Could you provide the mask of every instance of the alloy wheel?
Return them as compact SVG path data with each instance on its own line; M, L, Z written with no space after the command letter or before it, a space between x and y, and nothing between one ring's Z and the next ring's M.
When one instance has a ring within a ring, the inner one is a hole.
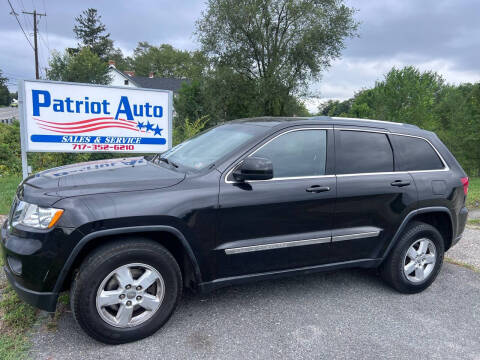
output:
M430 277L435 267L437 259L437 254L435 245L432 240L425 238L421 238L413 243L408 249L405 255L403 265L404 263L404 274L409 281L413 283L419 283L424 281Z
M163 278L157 270L147 264L137 263L131 263L120 267L111 272L102 282L98 289L96 299L96 308L101 318L107 323L113 326L121 328L125 328L137 326L151 318L157 311L160 307L165 293L165 286Z

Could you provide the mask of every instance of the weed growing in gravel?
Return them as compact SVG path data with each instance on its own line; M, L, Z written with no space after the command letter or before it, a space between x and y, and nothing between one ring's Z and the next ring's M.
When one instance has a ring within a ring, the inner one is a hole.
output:
M451 263L455 265L461 266L475 272L479 272L480 274L480 269L470 264L459 261L448 257L445 257L445 261Z
M4 282L0 281L0 359L5 360L16 360L25 358L29 345L28 339L25 334L27 330L31 328L36 319L36 310L19 299L14 290ZM3 257L0 249L0 259Z

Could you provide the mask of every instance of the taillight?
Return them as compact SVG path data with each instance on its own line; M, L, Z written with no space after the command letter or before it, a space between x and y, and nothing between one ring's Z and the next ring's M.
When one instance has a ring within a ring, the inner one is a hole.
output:
M461 181L463 185L464 193L466 196L468 193L469 179L468 177L464 177L460 179L462 180Z

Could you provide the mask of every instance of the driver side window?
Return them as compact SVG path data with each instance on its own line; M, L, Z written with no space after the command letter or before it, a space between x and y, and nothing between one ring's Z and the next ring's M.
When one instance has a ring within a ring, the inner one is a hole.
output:
M314 176L324 175L326 163L327 131L325 130L307 129L309 130L297 130L288 132L275 138L256 151L251 156L267 158L272 161L274 178Z

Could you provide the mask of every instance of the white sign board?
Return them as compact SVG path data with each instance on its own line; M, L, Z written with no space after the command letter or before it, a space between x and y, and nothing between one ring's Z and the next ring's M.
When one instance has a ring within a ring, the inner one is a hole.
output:
M23 136L22 145L25 151L36 152L122 152L159 153L171 148L172 130L172 101L173 95L171 91L122 87L113 87L85 84L44 81L23 81L20 85L20 113Z

